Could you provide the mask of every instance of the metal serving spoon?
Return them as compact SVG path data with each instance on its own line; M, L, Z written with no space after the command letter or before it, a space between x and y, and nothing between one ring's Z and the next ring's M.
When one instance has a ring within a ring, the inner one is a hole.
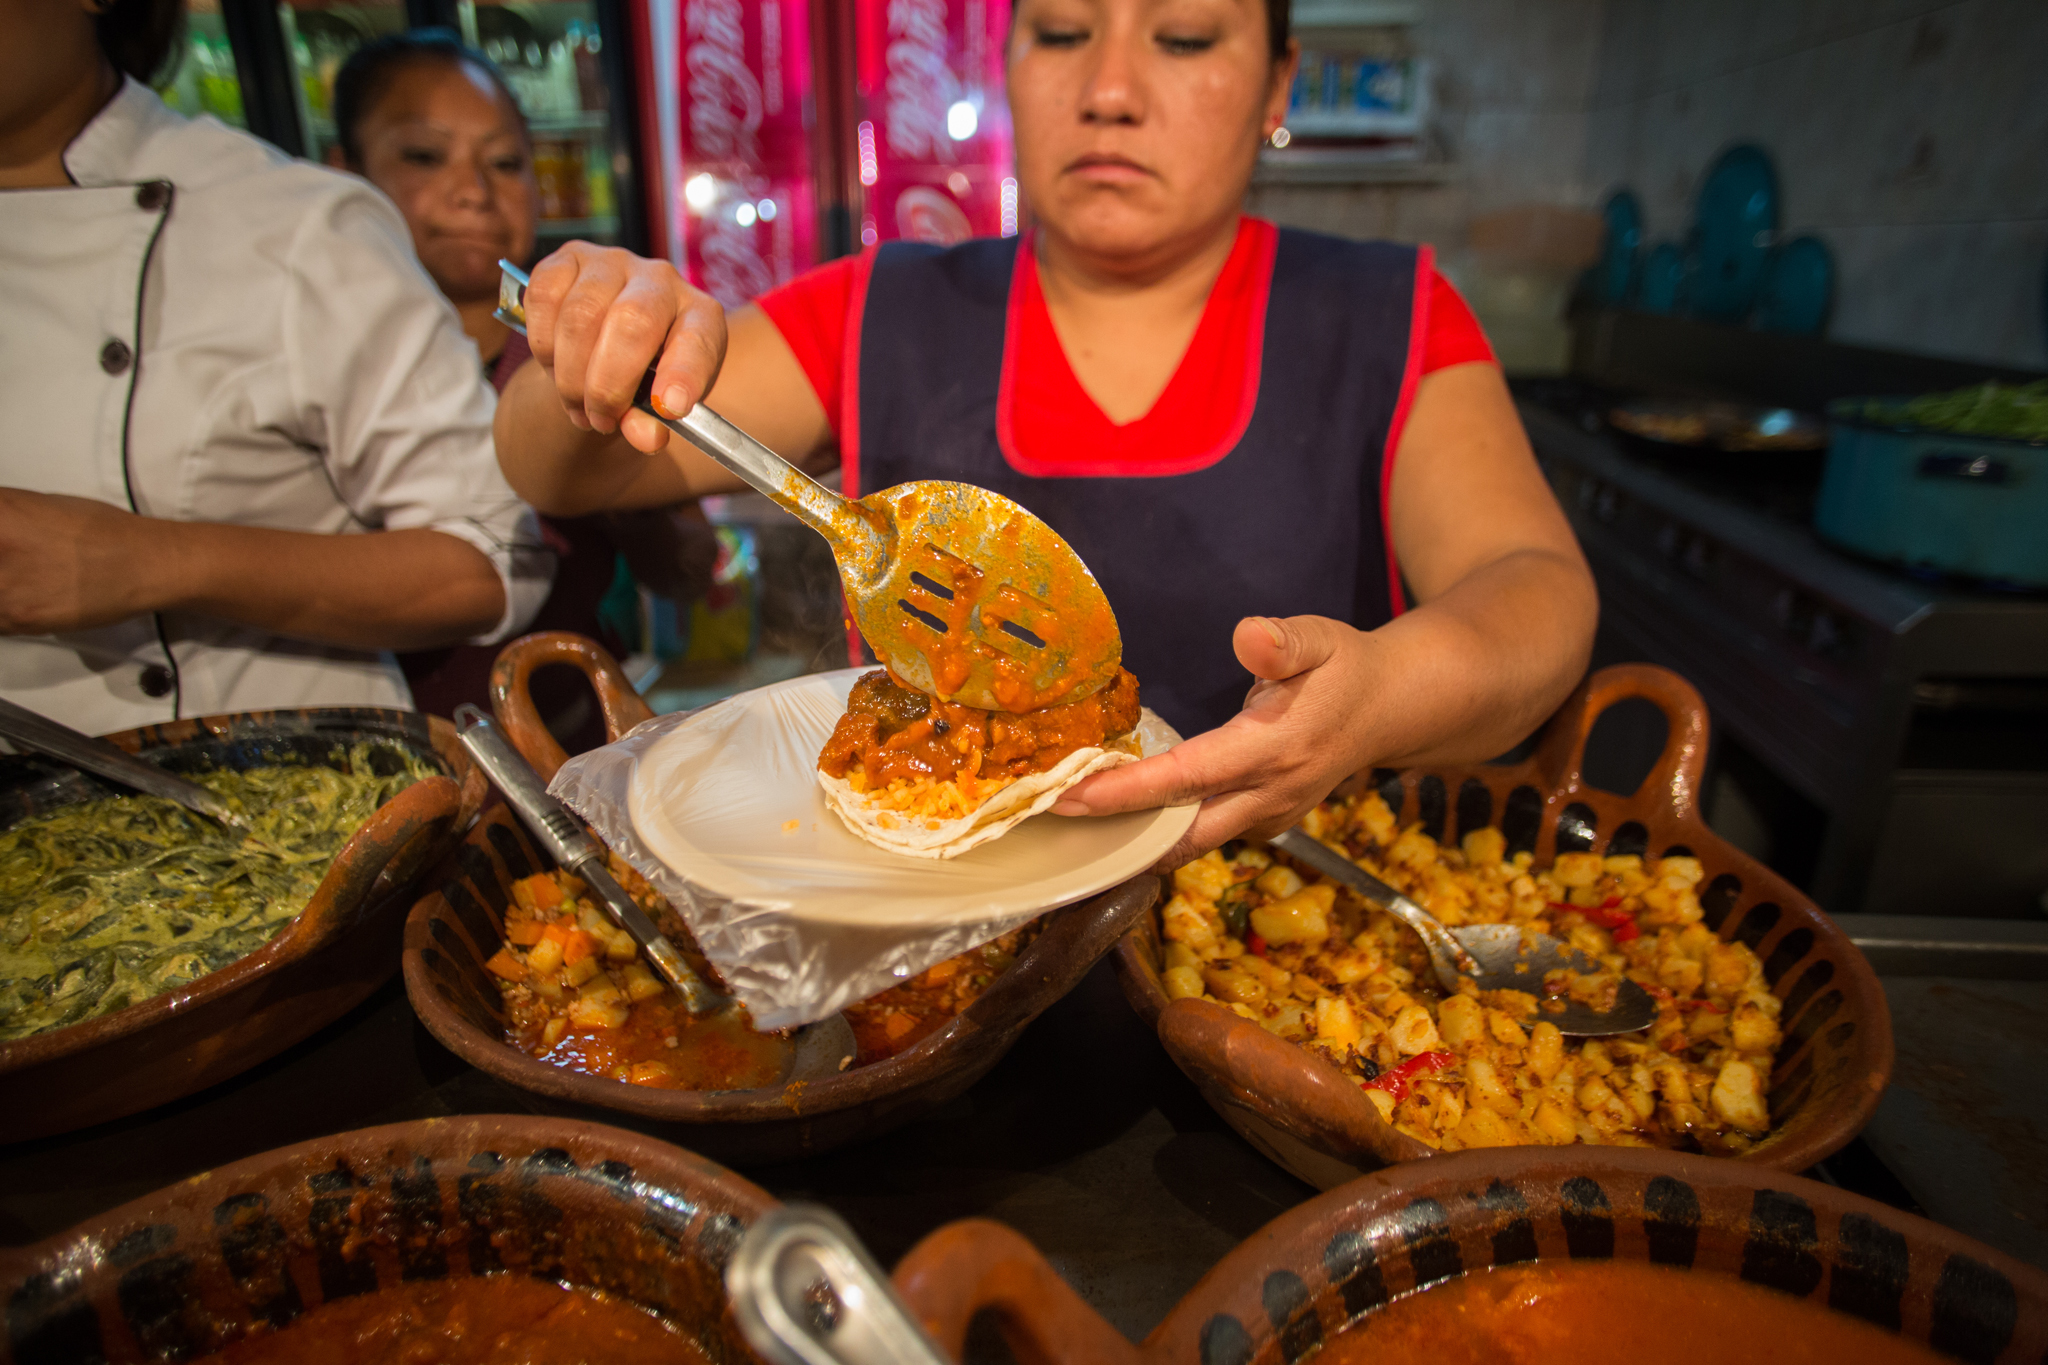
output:
M700 402L682 417L671 417L653 401L651 370L635 399L635 405L816 530L832 547L856 624L876 655L910 686L972 708L1018 712L1085 697L1116 677L1121 661L1120 635L1106 597L1087 566L1053 530L1014 501L971 485L941 481L908 482L853 502L824 487ZM523 333L528 276L503 260L498 320Z
M454 713L460 740L558 865L586 882L610 918L634 939L662 977L680 994L689 1013L696 1018L737 1014L740 1002L711 988L609 873L605 850L547 790L538 775L480 708L465 702ZM788 1041L778 1083L819 1079L839 1073L857 1053L857 1043L845 1016L837 1014L799 1029Z
M253 832L249 821L223 799L207 789L160 768L100 738L85 735L18 704L0 698L0 736L117 783L171 801L247 836Z
M949 1365L947 1358L895 1293L890 1281L858 1242L850 1228L832 1212L816 1205L788 1204L766 1211L744 1234L726 1267L725 1281L732 1310L751 1347L773 1365Z
M1551 1022L1566 1036L1601 1036L1639 1031L1656 1021L1657 1004L1637 982L1623 978L1613 1008L1601 1012L1578 1000L1547 998L1543 980L1546 973L1562 969L1591 973L1603 970L1591 957L1555 937L1526 931L1514 925L1480 925L1450 929L1421 906L1295 826L1272 838L1268 843L1331 879L1344 883L1398 917L1422 938L1442 988L1454 993L1461 977L1472 977L1482 990L1517 990L1536 996L1540 1003L1537 1020Z

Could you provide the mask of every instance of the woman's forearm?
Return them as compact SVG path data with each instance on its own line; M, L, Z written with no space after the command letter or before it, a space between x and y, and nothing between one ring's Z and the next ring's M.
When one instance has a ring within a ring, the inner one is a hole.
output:
M1365 635L1373 651L1376 700L1356 737L1358 765L1396 766L1484 761L1507 750L1528 736L1565 698L1585 672L1598 604L1589 578L1577 557L1546 549L1522 549L1506 555L1472 572L1440 597Z
M149 549L133 570L138 580L151 584L145 609L182 611L214 617L308 641L359 649L420 649L456 644L492 630L504 614L506 593L496 570L483 552L455 537L425 528L356 534L324 534L227 525L140 520Z
M546 372L531 360L516 373L500 397L493 429L501 468L516 493L546 516L573 517L606 510L623 510L671 505L695 495L678 464L664 454L647 455L617 435L580 429L571 424Z
M738 309L729 319L711 298L690 286L665 263L572 242L536 268L526 297L528 332L535 358L516 373L501 396L494 429L501 465L511 487L542 513L562 517L657 507L746 488L742 480L633 404L650 364L658 406L679 414L707 395L720 415L801 468L816 472L837 457L832 426L808 376L778 328L757 305Z

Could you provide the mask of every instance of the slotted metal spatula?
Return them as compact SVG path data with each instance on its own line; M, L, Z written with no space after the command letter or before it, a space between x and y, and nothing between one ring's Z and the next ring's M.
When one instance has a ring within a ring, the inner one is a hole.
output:
M1081 699L1116 677L1121 660L1120 637L1109 602L1086 565L1055 532L1017 503L991 491L955 482L917 480L851 501L821 485L701 403L679 419L663 412L651 397L651 371L634 404L812 527L831 544L856 624L872 650L909 686L970 707L1018 712ZM524 332L527 275L503 261L498 320Z
M1512 990L1534 995L1541 1003L1535 1021L1549 1021L1565 1036L1598 1037L1647 1029L1657 1018L1657 1004L1635 980L1621 979L1613 1005L1604 1011L1577 1000L1548 998L1544 977L1558 968L1589 974L1601 969L1593 958L1559 939L1505 923L1448 928L1423 907L1296 826L1273 837L1268 843L1326 876L1343 883L1382 906L1417 932L1430 956L1433 968L1445 993L1456 993L1460 977L1472 977L1482 990Z

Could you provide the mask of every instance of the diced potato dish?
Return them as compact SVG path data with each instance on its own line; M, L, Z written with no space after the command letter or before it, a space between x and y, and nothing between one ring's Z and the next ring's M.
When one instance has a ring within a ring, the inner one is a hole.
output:
M1507 923L1558 936L1597 960L1598 973L1555 973L1545 990L1603 1007L1626 977L1644 986L1658 1002L1657 1020L1641 1033L1599 1039L1565 1040L1532 994L1480 991L1470 979L1446 997L1417 936L1383 909L1253 843L1236 842L1178 869L1163 915L1163 985L1169 997L1210 999L1321 1056L1359 1083L1392 1127L1439 1149L1588 1142L1737 1154L1764 1138L1770 1126L1766 1093L1779 1040L1779 1004L1748 946L1720 941L1701 921L1698 860L1566 853L1540 871L1494 827L1468 832L1457 846L1441 846L1414 824L1403 830L1377 792L1323 804L1303 821L1307 832L1417 901L1448 925Z

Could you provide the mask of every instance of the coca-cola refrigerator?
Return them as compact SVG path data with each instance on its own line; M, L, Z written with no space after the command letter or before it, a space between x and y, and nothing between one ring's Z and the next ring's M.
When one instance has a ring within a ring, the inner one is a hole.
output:
M649 240L728 306L746 301L819 262L897 237L940 243L1017 232L1019 209L1002 79L1009 0L628 0L640 106L639 142L648 149L645 177Z
M743 302L819 262L897 237L936 242L1016 232L1020 213L1002 79L1010 0L254 0L191 0L186 44L159 86L175 108L215 115L313 160L328 157L334 140L330 106L334 73L356 46L386 32L432 24L452 30L493 58L524 107L533 130L542 212L540 251L577 237L667 256L728 305Z

